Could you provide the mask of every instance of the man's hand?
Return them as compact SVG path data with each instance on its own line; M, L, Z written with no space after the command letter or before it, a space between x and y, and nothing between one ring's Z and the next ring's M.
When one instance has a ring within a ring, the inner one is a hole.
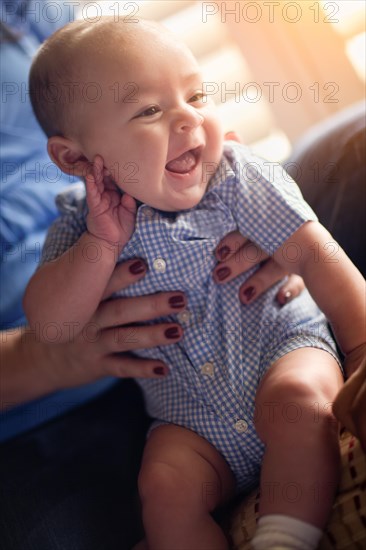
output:
M136 202L131 196L125 193L121 194L105 168L103 160L100 155L96 155L91 171L86 176L86 196L88 208L87 223L88 232L100 239L107 241L110 245L118 245L121 249L126 245L133 232L135 223L136 211Z

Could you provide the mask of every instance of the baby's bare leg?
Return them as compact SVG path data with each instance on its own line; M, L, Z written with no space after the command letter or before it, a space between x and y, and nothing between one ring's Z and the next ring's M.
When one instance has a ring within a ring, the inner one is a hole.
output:
M333 357L325 351L312 348L303 348L289 353L276 362L265 376L257 391L256 402L257 409L256 428L266 447L261 474L261 487L260 516L271 514L281 514L293 517L323 529L329 515L335 495L339 473L338 425L332 414L331 405L343 382L339 367Z
M146 547L150 550L185 550L189 549L202 550L226 550L228 546L225 536L210 514L215 508L226 501L234 494L235 484L233 475L226 461L210 443L190 430L173 425L164 425L153 430L146 444L139 479L139 488L143 510L143 520L146 537Z

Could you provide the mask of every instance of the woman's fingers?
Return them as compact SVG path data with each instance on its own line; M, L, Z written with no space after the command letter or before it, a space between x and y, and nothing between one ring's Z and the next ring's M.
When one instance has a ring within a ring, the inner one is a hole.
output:
M122 262L116 266L108 283L103 295L103 299L110 297L113 293L126 288L132 284L145 276L147 269L146 263L141 259L136 258Z
M287 274L274 260L270 259L259 268L257 272L253 275L241 286L239 294L240 300L243 304L248 304L256 300L262 294L282 279ZM276 296L276 299L280 305L284 305L300 294L305 288L303 279L299 275L290 274L282 287L279 290Z
M271 259L265 262L241 287L239 292L240 300L243 304L249 304L283 278L286 274L282 267Z
M96 325L103 329L116 326L127 325L134 323L138 323L177 313L186 307L186 300L184 294L179 292L166 292L150 295L127 298L119 298L101 303L92 320Z
M243 237L239 232L235 231L227 235L220 243L215 252L215 255L218 259L220 263L215 267L213 274L214 280L218 283L226 283L266 259L269 256L264 252L255 244Z
M94 352L99 358L95 367L99 376L110 375L120 377L148 377L161 378L169 374L169 369L161 360L153 360L134 357L130 352L137 350L172 344L179 341L183 335L183 330L178 324L170 323L163 323L145 326L136 326L136 324L179 312L186 307L186 298L182 292L164 292L145 296L119 298L102 302L91 320L83 330L83 334L78 339L95 343ZM104 300L115 292L125 288L144 277L147 269L145 262L141 259L135 258L122 263L117 266L109 282L104 294Z
M243 304L248 304L257 299L262 294L287 275L284 269L272 259L256 245L241 235L237 230L224 237L215 251L215 255L219 262L213 272L214 279L218 284L228 282L258 264L262 263L258 270L243 284L240 290L240 299ZM277 293L276 298L280 305L284 305L300 294L305 287L303 279L297 275L289 275L286 281Z
M280 305L284 305L289 302L296 297L300 295L305 288L305 284L302 278L295 274L290 274L287 279L283 286L282 285L276 296L277 301Z
M105 358L104 363L104 368L105 374L121 378L162 378L170 373L168 367L159 361L143 359L127 354L121 355L112 355Z
M168 323L145 326L117 326L108 328L102 327L95 322L91 321L85 325L81 333L73 340L66 344L49 346L53 366L52 373L52 386L58 388L74 387L89 383L109 375L120 377L162 377L169 374L169 367L160 359L146 359L134 356L131 352L143 348L149 348L172 344L179 341L183 335L183 330L177 323Z
M135 350L149 348L171 344L178 342L183 337L183 330L180 325L172 323L162 323L157 325L139 326L132 325L130 326L117 326L102 331L99 336L99 344L104 348L106 353L122 353Z
M220 242L215 251L215 257L219 262L224 261L228 259L234 254L239 251L242 246L246 243L249 242L248 239L241 235L240 231L233 231L225 236Z

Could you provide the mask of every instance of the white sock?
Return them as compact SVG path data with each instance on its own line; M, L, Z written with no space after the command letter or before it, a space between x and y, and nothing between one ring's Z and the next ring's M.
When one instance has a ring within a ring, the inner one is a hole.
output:
M322 535L322 530L304 521L285 515L273 515L264 515L259 519L256 532L251 542L252 548L256 550L312 550L316 549Z

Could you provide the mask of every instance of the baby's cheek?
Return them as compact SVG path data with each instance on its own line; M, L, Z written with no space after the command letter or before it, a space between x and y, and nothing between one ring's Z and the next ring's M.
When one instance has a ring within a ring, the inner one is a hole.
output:
M222 155L223 149L224 136L223 129L220 122L216 120L211 120L207 127L208 149L209 158L207 160L214 163L219 163Z

